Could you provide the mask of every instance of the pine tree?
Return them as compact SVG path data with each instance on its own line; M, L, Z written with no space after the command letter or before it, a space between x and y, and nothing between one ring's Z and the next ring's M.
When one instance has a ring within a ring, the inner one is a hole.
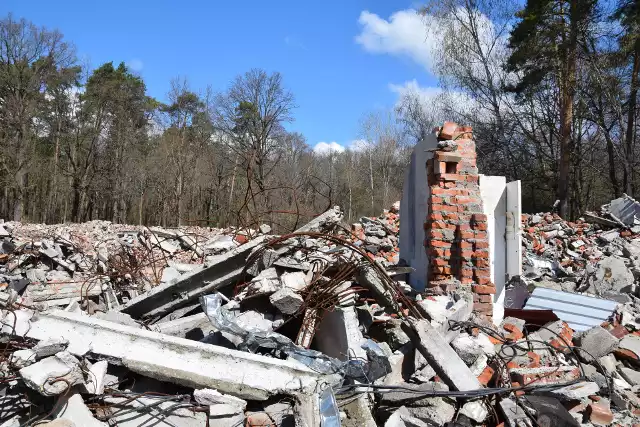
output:
M567 217L569 213L570 189L570 169L572 161L572 140L571 129L573 117L573 103L576 90L576 79L578 58L585 40L589 33L589 27L595 15L597 0L527 0L526 7L516 15L520 20L511 32L509 43L512 53L507 64L507 70L519 73L520 79L511 89L517 92L523 92L538 85L549 78L558 86L558 103L560 111L560 125L559 134L560 156L558 168L559 173L557 195L560 202L560 216Z

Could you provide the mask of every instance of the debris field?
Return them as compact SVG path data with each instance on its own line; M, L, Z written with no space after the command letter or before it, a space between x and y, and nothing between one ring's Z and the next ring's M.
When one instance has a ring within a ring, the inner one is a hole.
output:
M411 268L401 264L398 251L399 202L376 218L363 218L356 224L345 225L340 207L329 209L292 233L274 236L268 226L246 231L190 227L171 229L117 225L101 221L59 226L7 223L0 225L1 382L0 426L307 426L311 427L366 426L640 426L640 299L636 296L640 267L640 229L635 219L616 216L616 204L635 206L635 201L626 197L571 223L551 213L522 216L523 274L507 283L504 319L493 319L474 309L474 294L462 290L417 292L404 281Z

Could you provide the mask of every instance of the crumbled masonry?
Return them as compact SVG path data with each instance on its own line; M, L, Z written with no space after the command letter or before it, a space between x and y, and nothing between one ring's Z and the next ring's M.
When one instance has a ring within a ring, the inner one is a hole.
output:
M277 235L277 225L264 224L256 230L124 226L102 221L52 226L7 222L0 226L0 379L0 426L175 426L372 427L447 426L451 427L616 426L640 426L640 306L640 218L635 217L636 201L626 196L571 223L550 212L522 216L523 276L511 278L505 292L505 318L491 318L497 291L488 278L488 218L482 215L471 129L447 121L438 131L439 146L429 167L431 192L426 226L430 276L425 292L418 293L405 282L411 269L398 258L399 202L379 216L344 225L340 207L329 209L292 233Z

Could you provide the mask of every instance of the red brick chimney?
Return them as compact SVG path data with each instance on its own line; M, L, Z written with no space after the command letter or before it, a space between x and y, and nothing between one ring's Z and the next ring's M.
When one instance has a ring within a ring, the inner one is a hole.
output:
M474 311L492 318L492 300L496 290L490 278L489 249L489 242L487 234L487 218L483 211L476 160L475 143L472 138L472 127L462 127L446 121L438 133L438 146L432 159L427 161L427 173L430 190L427 215L425 223L425 245L429 262L427 284L428 289L435 293L444 293L456 290L467 290L473 293Z

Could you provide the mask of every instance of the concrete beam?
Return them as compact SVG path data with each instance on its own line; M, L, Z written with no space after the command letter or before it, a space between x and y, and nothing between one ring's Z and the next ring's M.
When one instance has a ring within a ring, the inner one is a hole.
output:
M200 296L212 293L219 289L231 284L239 279L247 258L254 249L267 241L267 236L261 236L220 256L215 263L196 271L184 275L181 280L175 283L165 283L153 288L148 292L133 299L120 310L136 318L154 318L163 316L188 304Z
M443 337L425 320L418 320L410 318L407 324L403 324L403 329L412 339L416 347L425 358L441 379L454 390L465 391L482 389L483 387L475 376L463 361Z
M32 319L28 337L39 340L62 337L69 341L68 351L74 353L75 348L84 347L90 342L91 353L106 359L115 364L122 364L130 370L149 377L196 388L213 388L225 393L251 400L265 400L275 394L315 393L326 382L336 380L331 376L323 376L292 360L283 360L247 353L131 327L63 311L39 314Z

